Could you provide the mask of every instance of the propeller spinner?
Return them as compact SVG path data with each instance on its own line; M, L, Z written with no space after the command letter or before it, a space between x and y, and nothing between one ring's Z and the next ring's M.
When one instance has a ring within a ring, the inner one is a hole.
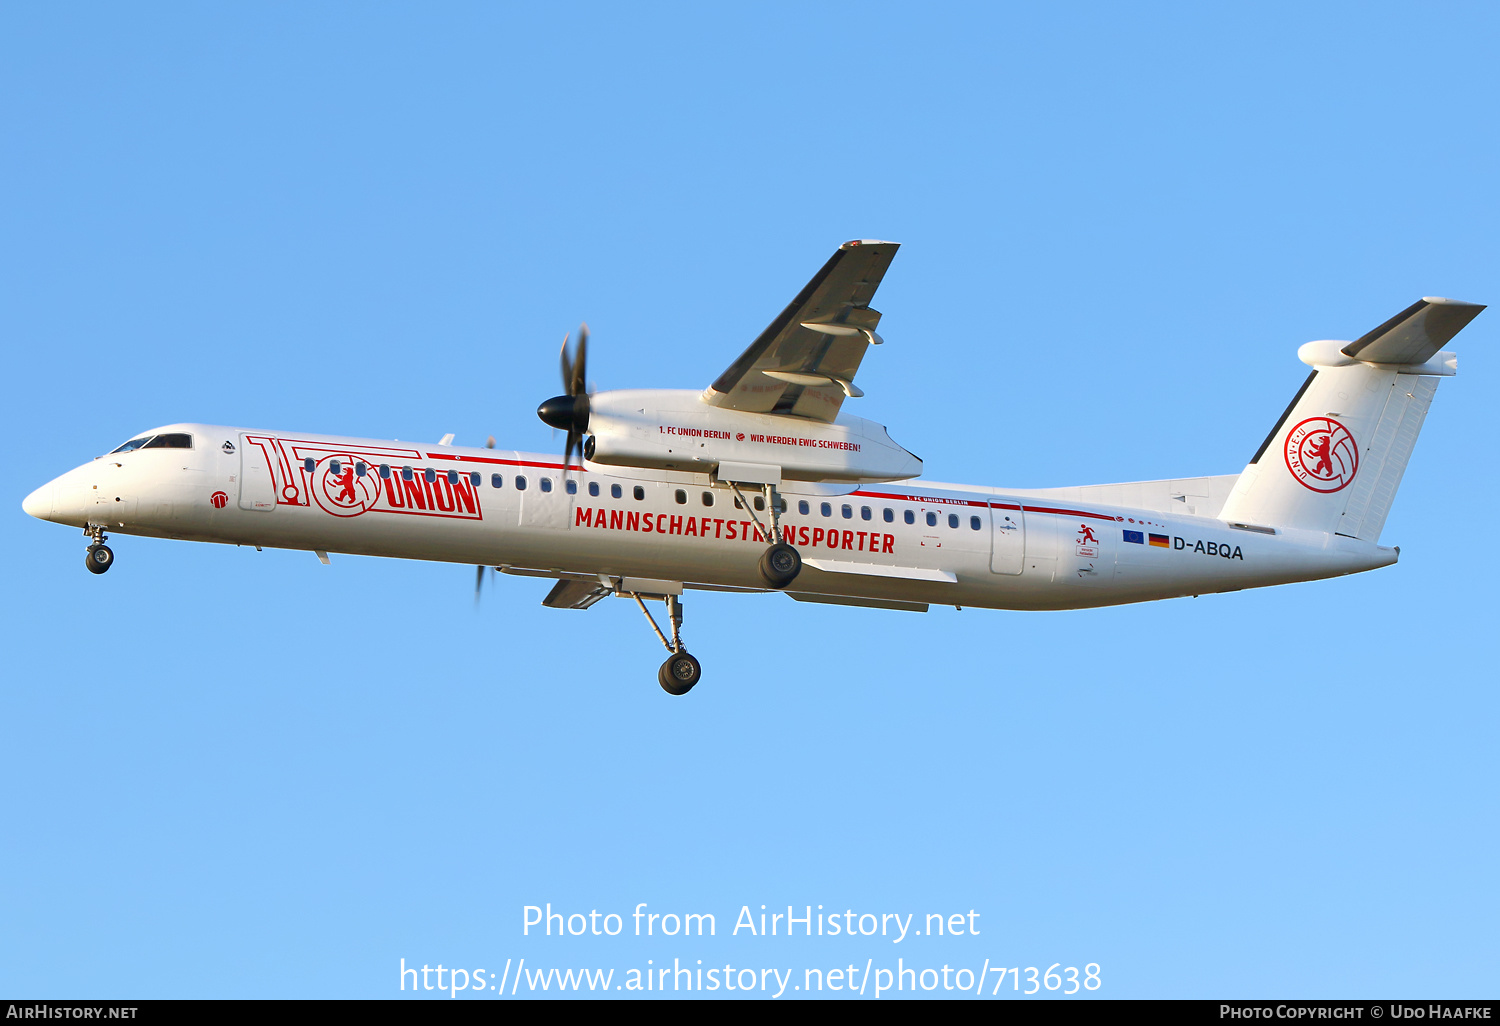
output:
M586 362L588 331L586 324L580 327L577 345L570 356L570 336L565 338L560 354L561 370L565 394L544 401L537 409L538 417L551 427L567 432L564 457L565 468L569 465L575 448L581 453L583 438L587 431L589 419L589 397L587 392Z

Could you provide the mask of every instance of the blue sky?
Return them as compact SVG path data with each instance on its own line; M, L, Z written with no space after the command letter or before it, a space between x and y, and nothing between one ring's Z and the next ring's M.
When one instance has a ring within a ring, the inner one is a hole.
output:
M186 420L376 436L560 447L533 410L556 390L556 344L586 318L599 387L700 387L714 378L846 238L903 242L877 300L887 344L864 363L862 406L942 480L1036 486L1237 472L1305 375L1295 347L1312 338L1354 338L1425 294L1497 302L1497 17L1489 5L682 6L301 5L6 8L0 15L0 317L12 452L0 747L0 993L36 996L398 996L398 961L499 972L508 958L540 967L750 966L1101 966L1102 996L1493 996L1497 982L1495 605L1488 566L1496 495L1496 315L1487 312L1460 336L1461 376L1443 383L1381 541L1403 547L1399 566L1343 580L1078 613L854 611L762 596L691 595L685 634L706 675L686 701L656 687L657 644L626 602L571 613L541 608L544 583L504 579L475 611L470 568L120 538L110 575L88 575L76 533L23 515L26 492L151 425ZM760 939L728 933L742 904L881 913L980 912L978 937ZM523 906L715 913L716 938L524 938Z

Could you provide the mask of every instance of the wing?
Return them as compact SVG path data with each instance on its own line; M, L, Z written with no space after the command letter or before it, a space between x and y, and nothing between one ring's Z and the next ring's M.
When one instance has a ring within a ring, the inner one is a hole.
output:
M831 423L845 398L864 394L852 383L868 345L882 342L874 330L882 314L868 306L897 250L899 244L868 239L845 242L778 317L703 394L705 403L748 412L787 414Z
M1437 297L1426 297L1357 340L1343 347L1342 353L1365 362L1385 364L1422 364L1432 357L1482 310L1485 306Z

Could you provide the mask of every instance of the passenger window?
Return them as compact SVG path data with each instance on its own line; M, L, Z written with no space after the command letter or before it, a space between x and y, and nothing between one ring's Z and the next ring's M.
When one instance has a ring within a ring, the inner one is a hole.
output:
M820 505L820 512L823 517L832 517L832 507L830 503L825 502Z
M378 473L381 479L389 480L391 476L391 469L389 465L385 464L381 464L378 469Z
M333 476L337 477L342 475L342 464L340 460L335 459L330 462L330 470Z
M883 509L883 520L888 523L894 522L895 518L894 510L888 507Z
M844 519L852 519L853 515L853 510L851 505L847 504L843 504L841 508L841 514Z
M712 507L714 504L714 496L712 492L708 491L704 491L701 496L702 504L706 507Z
M960 517L956 514L948 514L948 525L951 529L955 529L959 527Z
M480 472L474 471L469 474L471 486L477 488L481 486L482 480L482 476Z
M873 515L871 508L867 506L863 506L861 509L861 520L870 521Z
M568 495L572 495L576 494L578 490L578 486L577 481L570 478L565 483L565 489Z
M435 483L436 479L436 472L434 468L429 467L424 470L423 475L425 479L428 483Z
M971 516L970 521L971 530L977 531L981 530L981 521L980 517L976 515L977 516Z
M515 486L517 490L524 491L527 486L527 479L523 476L517 475L515 478Z
M451 469L446 472L447 482L452 486L457 485L459 476L457 471Z
M588 495L596 497L600 494L599 484L596 482L590 482L588 486Z
M674 495L674 497L677 504L687 504L687 495L684 489L676 489Z
M503 475L495 472L491 477L491 484L493 488L498 489L503 488Z
M926 515L926 522L928 526L937 526L937 514L934 512L928 512Z
M805 516L810 514L810 508L809 503L805 500L799 500L798 505L798 513Z
M643 486L638 485L634 487L633 492L634 498L638 501L643 501L645 498L645 491Z
M408 466L404 466L401 471L402 480L409 482L414 481L414 472L412 467Z
M355 464L355 471L357 477L365 477L367 472L367 467L365 463L361 461L357 461Z
M623 493L621 484L615 483L611 485L611 496L616 499L621 498Z
M765 503L764 496L760 495L756 495L752 501L756 511L765 511Z
M316 464L315 460L312 458L304 458L304 468L305 472L310 474L314 472Z
M904 522L909 525L915 524L915 516L914 511L908 509L904 511Z
M551 492L553 483L551 477L544 477L539 480L540 490L543 492Z

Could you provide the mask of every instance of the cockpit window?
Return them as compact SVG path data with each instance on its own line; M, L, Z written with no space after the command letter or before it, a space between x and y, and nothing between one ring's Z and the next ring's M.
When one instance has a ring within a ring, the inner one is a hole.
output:
M167 433L151 436L143 436L130 440L111 452L111 454L122 453L147 448L164 448L187 449L193 448L192 435L185 433Z
M185 433L168 433L154 436L141 448L159 448L192 449L192 436Z

